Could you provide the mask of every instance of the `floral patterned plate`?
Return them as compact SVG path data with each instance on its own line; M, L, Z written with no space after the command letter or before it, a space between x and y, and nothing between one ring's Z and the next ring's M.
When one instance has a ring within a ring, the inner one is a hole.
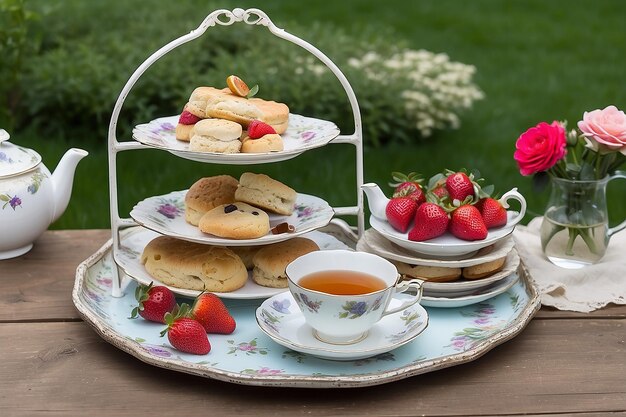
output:
M159 118L145 124L137 125L133 131L133 138L146 145L166 150L178 156L195 161L236 165L240 164L253 164L282 161L295 157L307 150L323 146L339 135L340 131L334 123L327 121L294 114L289 115L289 126L286 132L281 135L284 145L284 150L279 152L259 153L237 153L233 154L194 152L189 149L189 143L176 140L175 131L179 116L174 116Z
M427 308L430 323L421 335L403 346L392 351L364 359L338 362L322 359L286 348L276 343L260 330L256 322L255 313L262 301L256 300L224 300L237 323L236 331L230 335L210 335L211 352L203 356L184 354L172 348L166 339L158 336L164 326L141 319L128 319L130 310L136 305L133 293L136 285L135 281L126 279L123 283L124 297L114 298L111 294L114 264L111 254L111 241L78 266L72 299L81 316L104 340L146 363L172 370L239 384L262 386L324 388L361 387L387 383L475 360L500 344L509 341L523 330L540 306L539 297L525 267L520 267L521 278L511 288L499 295L477 304L460 308ZM332 224L323 230L333 234Z
M297 352L304 353L320 358L336 360L352 360L363 359L388 352L408 343L425 330L428 325L428 314L424 308L418 304L409 307L403 311L385 316L369 330L367 337L360 342L348 345L333 345L319 341L313 334L313 330L306 322L291 293L287 291L276 295L264 301L256 311L256 320L261 330L275 342ZM400 304L398 300L392 299L392 309L393 303Z
M283 222L287 222L295 227L295 232L275 234L270 233L260 238L239 240L219 237L201 232L199 228L186 222L184 214L184 200L187 190L182 190L159 196L150 197L138 203L129 214L138 224L162 234L185 240L201 243L228 246L243 246L262 245L279 242L317 229L326 225L332 219L334 212L327 202L317 197L305 194L298 194L292 215L288 216L269 214L271 227Z
M470 292L463 291L456 294L447 293L440 296L431 294L424 294L420 302L423 305L428 307L453 308L463 307L482 302L507 291L518 281L519 277L517 273L512 273L505 278L489 286Z
M127 275L141 283L146 284L153 282L157 285L165 285L148 274L143 265L140 258L144 248L151 240L161 235L160 234L140 227L125 230L121 240L121 249L115 253L115 261ZM266 298L286 290L283 288L271 288L258 285L249 277L247 283L241 288L232 292L224 293L215 292L220 298L243 299ZM306 234L303 236L314 241L322 250L333 249L349 249L346 245L330 235L320 232L314 231ZM195 297L201 292L193 290L177 288L172 286L166 285L169 288L176 294L189 297Z

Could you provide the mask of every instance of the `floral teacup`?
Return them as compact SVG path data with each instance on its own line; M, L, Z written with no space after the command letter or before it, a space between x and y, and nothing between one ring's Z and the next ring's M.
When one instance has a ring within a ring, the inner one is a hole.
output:
M307 324L312 327L315 337L324 342L334 344L349 344L356 343L367 337L369 329L377 323L383 316L401 311L421 300L423 280L398 281L399 275L395 266L383 258L373 254L343 250L327 250L312 252L300 257L289 264L286 269L289 288L301 311ZM324 271L337 272L340 277L342 272L366 274L380 279L381 288L368 293L353 295L341 295L309 289L301 285L303 278ZM389 308L390 303L393 298L401 299L401 303L397 307ZM406 292L413 293L397 297L395 295Z

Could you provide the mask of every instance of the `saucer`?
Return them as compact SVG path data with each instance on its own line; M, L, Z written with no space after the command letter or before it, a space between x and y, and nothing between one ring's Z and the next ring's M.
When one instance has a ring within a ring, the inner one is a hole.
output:
M489 286L475 291L461 292L455 295L454 293L448 293L444 296L424 295L420 301L421 305L429 307L452 308L462 307L482 302L505 292L511 288L519 279L518 273L512 273L507 277Z
M256 320L261 330L269 337L277 343L298 352L309 354L320 358L343 361L362 359L391 351L411 341L426 329L428 322L428 313L421 305L415 304L400 312L385 316L369 330L367 337L360 341L349 345L337 345L325 343L315 338L312 328L307 324L296 302L288 290L265 300L256 310ZM402 301L392 299L391 306Z
M497 228L490 229L486 238L481 240L467 241L458 238L447 232L443 235L426 241L412 241L408 239L408 233L402 233L396 230L386 221L370 216L370 225L387 239L400 246L413 252L441 258L448 258L472 254L483 248L495 243L505 238L511 234L516 226L510 221L518 216L518 212L512 211L507 211L509 221L509 225L502 226Z
M472 256L465 255L465 256L440 258L415 253L396 245L382 235L374 229L367 229L357 243L357 250L374 253L387 259L398 261L414 265L461 268L488 262L505 256L510 252L514 245L514 241L511 237L497 241L497 242L481 249Z

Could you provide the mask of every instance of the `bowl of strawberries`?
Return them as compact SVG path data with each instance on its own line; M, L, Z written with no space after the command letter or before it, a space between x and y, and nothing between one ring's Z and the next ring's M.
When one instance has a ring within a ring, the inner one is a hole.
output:
M469 173L465 170L453 171L447 170L431 177L426 184L418 175L413 173L406 175L398 173L392 173L395 182L390 184L394 187L393 197L387 198L378 185L371 183L363 184L362 188L366 195L371 213L370 225L387 239L404 248L418 253L435 257L449 257L470 256L480 249L509 236L526 212L526 201L515 187L500 197L492 197L493 186L482 186L483 180L476 171ZM509 200L516 200L520 205L519 211L509 210Z

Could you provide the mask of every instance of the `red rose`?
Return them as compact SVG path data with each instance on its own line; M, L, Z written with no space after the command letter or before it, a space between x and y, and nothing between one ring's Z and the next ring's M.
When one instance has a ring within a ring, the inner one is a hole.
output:
M525 176L531 175L537 172L545 171L551 168L566 155L566 137L565 130L559 122L555 121L551 124L542 122L523 133L516 141L516 150L514 154L514 158L517 163L521 174Z

